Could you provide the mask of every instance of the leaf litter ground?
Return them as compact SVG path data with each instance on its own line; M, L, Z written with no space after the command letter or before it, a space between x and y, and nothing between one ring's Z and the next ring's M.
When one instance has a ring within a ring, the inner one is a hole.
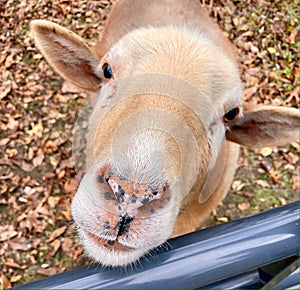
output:
M29 30L29 22L34 19L45 19L53 21L70 29L92 42L98 39L113 1L45 1L15 1L0 1L0 25L2 32L0 37L0 176L0 288L7 288L61 272L88 263L78 242L70 214L70 202L78 184L72 160L73 127L80 111L87 102L90 94L79 90L64 81L50 68L34 45ZM299 101L299 70L298 7L297 0L283 1L247 1L207 1L203 3L238 49L241 72L245 88L243 97L248 102L255 104L259 103L298 107ZM285 147L254 150L242 148L239 160L239 167L229 195L212 215L208 225L212 225L229 221L287 203L298 199L299 181L299 144L296 142Z

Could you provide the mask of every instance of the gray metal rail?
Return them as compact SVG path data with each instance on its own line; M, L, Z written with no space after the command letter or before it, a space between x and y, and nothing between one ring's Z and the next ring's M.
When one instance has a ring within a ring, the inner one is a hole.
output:
M108 268L104 269L98 265L88 266L63 273L15 288L22 289L42 288L47 289L86 289L91 288L128 289L187 288L191 289L208 288L262 288L268 281L263 281L258 270L263 266L292 256L299 257L299 203L296 202L285 206L273 209L263 213L203 230L170 240L168 245L155 250L151 256L142 259L136 266L124 268ZM285 288L293 287L297 284L295 272L277 283L284 283Z

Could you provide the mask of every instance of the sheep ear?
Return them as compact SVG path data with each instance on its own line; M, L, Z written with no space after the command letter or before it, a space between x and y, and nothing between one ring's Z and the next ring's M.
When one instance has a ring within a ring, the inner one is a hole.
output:
M30 25L33 37L37 46L49 63L62 77L80 87L93 91L97 90L99 88L101 81L98 70L99 58L93 51L86 41L74 33L52 22L44 20L33 20Z
M277 146L284 145L299 140L299 109L273 106L256 106L244 105L243 115L235 120L229 123L229 129L226 134L226 139L250 147L256 147Z

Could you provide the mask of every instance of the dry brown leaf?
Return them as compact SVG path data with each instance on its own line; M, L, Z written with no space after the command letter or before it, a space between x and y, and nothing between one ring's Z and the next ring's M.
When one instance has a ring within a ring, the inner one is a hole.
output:
M13 250L18 251L28 251L32 249L32 244L27 240L23 237L21 237L21 238L10 241L10 246L11 246Z
M258 179L259 180L254 180L254 182L258 185L259 185L264 188L271 188L271 186L268 182L264 180Z
M50 252L50 256L53 257L59 249L61 245L61 243L60 239L56 239L52 242L51 242L50 246L52 247L52 251Z
M52 232L49 238L46 242L46 243L50 243L51 242L55 239L60 236L66 231L67 227L68 226L63 226L59 228L58 228Z
M278 172L276 171L271 171L268 173L269 177L274 181L272 182L278 183L282 182L281 181L278 175Z
M69 180L67 180L64 186L64 190L66 193L70 193L76 191L78 187L79 183L78 179L74 179L76 178Z
M39 138L41 138L43 133L43 126L41 122L38 123L32 127L33 128L26 131L26 132L30 137L35 136Z
M0 140L0 146L4 146L8 144L10 141L10 139L8 138L4 138Z
M4 261L4 265L11 268L22 269L26 269L26 265L22 265L22 266L15 262L11 259L6 259L8 260Z
M62 250L70 256L72 256L73 248L74 244L72 240L73 239L68 238L64 238L64 239L61 245L62 246Z
M295 154L291 152L289 152L286 156L287 159L290 164L295 164L299 162L299 157Z
M297 173L295 174L294 174L292 178L293 182L292 189L295 193L296 192L299 190L299 174Z
M7 192L8 188L8 186L5 182L4 184L0 184L0 195L1 195ZM1 202L0 200L0 204L3 203L1 204L7 204L6 200L4 200ZM2 202L4 201L4 203Z
M50 208L56 208L56 207L58 204L61 198L62 197L56 196L49 196L48 200L47 198L48 205L49 203Z
M52 276L58 273L60 269L58 267L54 266L52 267L51 267L44 269L40 269L36 272L38 273L45 276Z
M0 227L0 243L1 242L7 241L11 239L17 235L19 233L11 226L7 227L9 228L6 227ZM2 228L2 231L1 229Z
M299 28L297 27L293 29L288 37L288 39L291 43L295 43L299 37Z
M287 200L286 199L282 197L278 197L279 200L281 205L286 205L287 204Z
M250 203L246 202L247 203L241 203L237 204L238 209L241 211L243 211L249 208L250 207Z
M44 154L42 150L43 149L39 149L36 154L37 155L32 161L34 167L36 167L42 165L42 164L44 160Z
M217 217L217 221L224 223L229 221L228 217Z
M2 273L0 273L0 289L7 289L12 287L11 283L7 277L7 276Z
M53 167L55 169L58 165L60 161L59 157L57 156L50 156L50 163Z
M72 256L74 261L76 261L81 255L82 257L83 252L83 248L80 246L75 246L77 247L73 248L72 254L73 254Z
M23 277L22 276L22 275L16 273L15 272L11 278L10 277L10 282L13 283L20 281Z
M64 15L68 14L67 13L67 11L64 5L62 4L58 4L57 6L59 7L63 14Z
M72 219L71 208L70 204L66 204L65 206L66 210L63 210L62 213L66 220L67 220L71 221Z
M265 147L260 150L260 154L265 157L271 155L273 151L272 148L268 147Z
M240 180L235 180L232 184L232 189L235 191L239 191L243 189L245 185L245 183L244 183Z

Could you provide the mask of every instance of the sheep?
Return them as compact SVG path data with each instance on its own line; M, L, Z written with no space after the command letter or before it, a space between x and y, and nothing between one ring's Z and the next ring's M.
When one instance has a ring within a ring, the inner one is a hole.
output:
M225 196L230 187L237 165L240 144L252 147L277 146L289 143L299 138L299 115L297 109L263 105L253 106L242 102L242 88L235 49L197 0L119 0L114 6L104 28L102 37L96 45L92 46L76 34L54 23L44 20L31 21L31 30L37 46L50 64L62 77L82 88L95 92L97 101L89 118L86 154L86 172L81 181L72 203L72 214L83 246L90 257L103 265L122 266L134 263L154 248L162 244L169 238L197 230L209 214Z

